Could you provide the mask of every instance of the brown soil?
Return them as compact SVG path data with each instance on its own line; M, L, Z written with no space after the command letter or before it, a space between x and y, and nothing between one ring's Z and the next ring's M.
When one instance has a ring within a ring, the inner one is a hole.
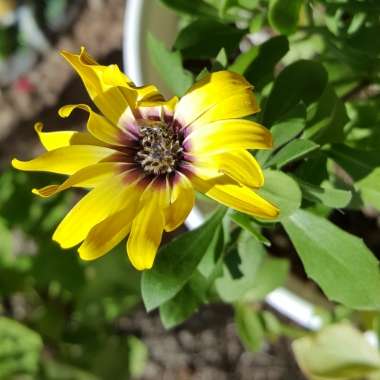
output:
M273 344L266 345L260 353L250 353L245 350L236 334L233 322L232 310L227 306L223 305L203 306L200 311L184 324L171 331L165 331L157 314L147 315L144 310L138 311L133 315L122 320L120 324L123 332L134 334L142 339L147 344L150 355L149 362L144 373L140 380L298 380L306 380L294 360L289 341L283 337Z

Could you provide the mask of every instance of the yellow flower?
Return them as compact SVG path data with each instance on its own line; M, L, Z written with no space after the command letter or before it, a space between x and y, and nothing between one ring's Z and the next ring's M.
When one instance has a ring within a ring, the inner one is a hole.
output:
M81 109L88 113L87 132L64 131L54 132L43 132L41 124L36 124L35 129L46 152L31 161L12 160L13 167L21 170L53 172L70 176L62 183L32 190L41 197L48 197L71 187L78 187L91 189L71 210L57 227L53 237L63 248L71 248L81 243L78 249L80 257L85 260L93 260L107 253L129 234L127 251L132 264L139 270L151 268L164 230L172 231L182 224L194 205L194 190L199 191L222 204L253 216L269 219L278 216L278 209L255 192L264 182L262 170L256 160L246 149L267 149L272 147L271 133L259 124L241 118L259 111L251 86L241 75L226 71L212 73L192 86L180 100L176 96L166 102L154 86L137 87L114 65L106 66L98 65L83 47L79 55L63 52L63 56L79 74L91 98L101 113L97 113L85 104L63 106L59 111L60 116L68 117L74 109Z

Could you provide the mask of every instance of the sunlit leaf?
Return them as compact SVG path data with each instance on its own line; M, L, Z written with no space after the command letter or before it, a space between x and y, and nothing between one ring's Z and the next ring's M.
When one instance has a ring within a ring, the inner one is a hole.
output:
M379 263L377 259L360 239L342 230L327 220L304 210L297 210L288 218L283 220L282 223L303 263L307 275L319 285L329 299L355 309L380 309L380 278Z
M367 375L375 371L380 369L380 356L377 350L370 345L363 334L348 323L343 322L335 325L328 326L317 333L300 338L294 341L292 346L298 363L307 376L313 376L330 379L351 379L363 378Z
M291 177L280 171L268 170L264 170L265 181L264 186L258 192L259 194L273 203L280 209L280 216L275 220L280 220L290 215L301 206L302 193L298 185Z
M329 207L336 208L341 208L346 207L349 203L352 197L352 192L346 190L342 190L328 187L326 186L320 187L298 179L296 180L301 188L304 198L309 200L313 202L320 202Z
M151 60L156 69L170 89L172 90L175 95L183 95L193 82L193 75L182 67L182 61L180 51L172 52L167 49L162 42L155 38L152 34L148 34L147 39L148 48Z
M261 243L262 243L267 246L271 245L270 241L263 235L261 233L258 227L254 225L254 223L251 217L246 214L241 213L236 211L232 211L229 215L232 221L233 221L241 227L250 233L255 239Z
M237 304L235 307L235 323L237 332L245 347L249 350L253 352L261 351L260 350L263 344L264 337L264 333L262 324L258 314L251 306L244 304Z
M309 140L303 139L298 139L292 141L286 145L273 155L273 156L265 166L274 166L277 168L281 168L286 165L290 163L301 159L318 149L319 145Z
M267 294L283 283L286 277L288 268L288 264L286 260L272 258L267 255L263 245L258 242L245 230L239 238L237 251L233 251L224 258L223 275L216 280L216 288L223 301L232 302L242 299L243 297L256 300L262 299Z

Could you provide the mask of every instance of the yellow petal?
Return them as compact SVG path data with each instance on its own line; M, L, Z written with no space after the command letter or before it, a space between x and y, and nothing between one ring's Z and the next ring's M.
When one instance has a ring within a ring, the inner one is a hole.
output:
M215 168L220 172L232 177L236 181L249 187L256 188L263 186L264 182L264 178L262 170L255 158L246 150L237 150L209 156L208 155L202 156L199 159L203 166L208 166L211 168ZM196 163L194 163L195 167Z
M194 175L191 179L197 190L203 193L209 197L226 206L247 214L265 219L272 219L277 217L279 213L278 208L260 196L251 189L245 186L241 185L226 177L208 181Z
M70 63L80 76L91 98L99 109L112 123L116 124L122 114L129 106L134 107L138 99L143 98L150 98L158 95L157 89L153 86L146 86L139 88L135 87L128 77L120 71L117 65L104 66L97 63L87 52L83 47L80 54L74 54L64 51L62 53L63 57Z
M107 253L126 237L130 230L133 219L136 213L137 206L140 195L139 189L135 188L131 188L130 194L123 209L110 216L100 223L93 227L84 241L77 251L83 260L93 260L102 256Z
M171 198L171 202L165 213L165 230L169 232L174 230L179 227L183 223L190 212L194 205L194 190L192 185L188 178L184 174L178 173L175 180L172 190Z
M129 258L132 264L136 269L141 270L150 269L152 266L159 246L161 241L165 222L164 215L164 210L162 207L163 190L157 189L151 186L145 190L144 195L140 200L139 210L132 224L131 230L127 245L127 250Z
M200 127L218 120L221 120L237 118L242 118L260 111L260 109L257 103L256 98L251 89L249 88L234 94L220 101L213 106L191 124L192 128Z
M123 146L121 137L122 131L117 127L109 122L102 116L92 110L88 105L84 104L78 104L74 105L68 105L61 107L59 111L59 115L64 118L68 117L74 109L78 108L86 111L89 115L87 126L88 131L97 139L102 141L107 144L119 146Z
M100 184L105 180L117 174L119 169L118 164L111 162L106 163L100 163L88 166L78 171L72 175L65 181L59 185L50 185L40 189L32 189L33 193L38 195L42 197L49 197L67 189L71 187L88 187L86 188L94 187Z
M43 123L36 123L34 128L38 135L41 143L44 147L48 151L56 149L62 147L72 145L98 145L103 146L102 142L94 138L93 136L86 132L67 131L49 132L43 132Z
M136 114L137 118L142 119L161 120L165 120L166 117L173 117L175 108L179 98L175 96L167 101L144 101L140 102L137 111L136 109Z
M111 121L116 123L123 111L129 106L128 99L134 104L136 97L136 93L132 89L128 91L130 81L128 77L121 73L118 69L116 65L106 66L100 65L90 56L84 48L82 48L80 54L74 54L67 52L62 52L63 57L68 61L77 72L81 78L85 86L90 97L102 113ZM126 87L121 87L123 85Z
M250 83L249 83L240 75L232 72L224 71L221 71L212 73L193 85L186 94L182 97L177 106L175 112L175 117L184 127L190 124L207 111L216 105L232 95L253 87Z
M255 122L242 119L231 119L227 120L217 121L209 124L201 128L197 128L186 137L185 141L188 145L189 151L196 156L198 154L214 154L221 153L226 151L244 149L268 149L272 147L272 135L265 127Z
M101 222L109 216L123 208L128 196L130 188L133 184L127 185L123 180L123 175L112 176L87 194L74 206L61 222L54 233L53 240L57 241L63 248L70 248L83 241L94 226Z
M40 171L57 173L70 175L83 168L106 159L116 153L118 153L115 150L105 147L89 145L72 145L49 151L29 161L20 161L16 159L12 159L12 165L17 169L27 171Z

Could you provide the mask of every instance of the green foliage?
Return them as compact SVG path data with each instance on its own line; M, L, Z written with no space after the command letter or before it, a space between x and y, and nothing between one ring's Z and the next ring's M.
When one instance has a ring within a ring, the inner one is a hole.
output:
M326 71L320 63L314 61L300 60L288 66L279 74L274 83L263 113L263 121L265 125L270 126L276 121L280 120L284 116L301 102L308 105L317 100L322 95L327 83L327 75Z
M268 14L270 23L273 28L282 34L289 35L293 33L297 30L297 26L301 7L303 3L303 0L294 0L290 2L285 0L270 0L269 5Z
M302 191L304 198L312 202L318 203L319 202L328 207L335 208L344 208L349 204L352 197L352 193L350 191L331 188L324 186L316 186L310 183L297 179L297 183L298 183Z
M277 220L281 220L292 214L300 207L302 195L298 185L291 177L280 171L264 170L265 180L264 186L257 192L266 199L267 199L278 206L280 210L280 214Z
M379 262L360 239L349 234L325 219L303 210L297 210L288 218L282 221L283 225L291 239L302 261L307 274L311 278L316 281L329 298L354 309L380 309L380 281Z
M180 52L177 51L173 52L167 50L163 43L156 39L152 34L148 34L147 41L150 57L156 69L165 81L166 83L173 92L178 95L183 95L185 92L191 85L193 81L193 77L190 72L182 68L182 61Z
M186 1L188 0L159 0L165 5L180 13L192 16L200 17L204 17L217 18L218 14L217 9L210 5L206 1L200 0Z
M284 283L286 279L288 268L288 261L274 258L268 256L264 247L248 232L244 231L238 240L237 249L231 251L224 257L223 273L215 282L216 288L219 294L220 298L226 302L234 302L246 298L250 300L261 300L270 292Z
M313 378L317 378L322 380L337 379L356 379L371 374L380 369L380 356L377 350L369 344L364 335L358 330L346 322L328 326L316 334L306 336L298 339L293 342L293 349L299 363L304 372Z
M259 317L257 313L249 306L244 304L237 304L235 307L235 322L237 331L243 343L247 349L253 352L259 351L262 347L264 339L264 334L262 325Z
M205 280L201 274L195 272L195 274L174 297L162 304L159 309L162 322L165 327L169 329L187 320L198 308L203 303L205 294Z
M267 166L274 166L279 169L286 165L290 163L301 159L318 149L319 145L309 140L303 139L298 139L292 141L277 152L273 156L269 162Z
M42 342L40 336L35 332L15 321L4 317L0 317L0 379L8 379L16 375L33 375L38 371L39 359L42 348Z
M142 294L145 306L148 311L153 310L176 295L190 279L197 266L205 255L210 245L213 241L212 236L217 233L226 210L221 208L214 213L203 225L195 230L186 233L175 239L161 250L154 266L151 270L144 272L142 279Z
M174 48L180 50L184 58L211 58L217 55L220 49L224 48L229 55L233 53L246 31L237 29L231 26L222 23L216 20L211 20L199 19L191 23L180 31L174 44Z
M241 74L244 74L249 81L254 84L257 90L261 90L269 83L273 80L274 72L276 64L283 58L288 51L289 45L287 38L283 36L276 36L263 43L258 47L251 48L257 50L257 53L254 57L252 52L253 59Z

